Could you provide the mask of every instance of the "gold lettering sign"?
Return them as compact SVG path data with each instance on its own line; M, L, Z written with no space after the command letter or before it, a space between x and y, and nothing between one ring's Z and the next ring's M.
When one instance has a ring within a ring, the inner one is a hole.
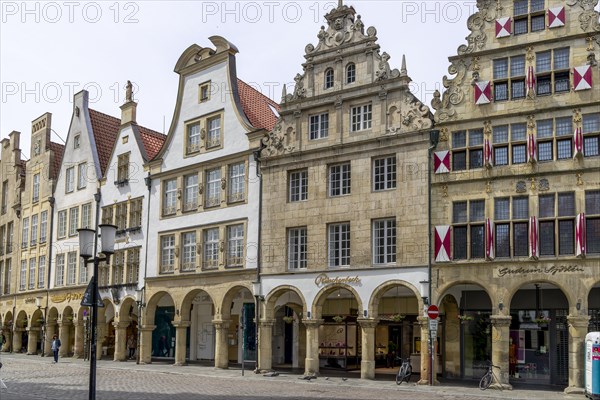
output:
M35 298L28 298L24 300L24 303L28 304L35 303L36 299L35 301Z
M315 279L315 283L318 287L330 285L335 284L347 284L357 286L361 286L362 283L360 278L357 276L335 277L330 277L324 273L320 273Z
M51 301L55 303L69 302L73 300L73 301L80 300L83 298L83 293L74 293L68 292L70 293L55 295L51 296Z
M557 274L561 275L569 273L577 273L584 272L583 266L575 265L564 265L556 266L557 265L546 267L542 266L520 267L511 268L507 267L499 268L497 269L496 273L498 277L517 276L523 276L531 274L538 274L551 275L553 276Z

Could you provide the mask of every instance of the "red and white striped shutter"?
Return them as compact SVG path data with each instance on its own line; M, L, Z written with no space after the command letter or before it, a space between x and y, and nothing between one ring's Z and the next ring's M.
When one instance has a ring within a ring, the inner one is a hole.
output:
M485 240L486 260L492 260L495 258L494 235L494 223L487 217L485 227L486 231Z
M539 255L538 232L538 227L537 218L533 215L529 220L529 230L528 234L529 238L529 258L537 259Z
M485 167L490 168L493 166L492 153L492 148L489 139L485 139L484 142L484 150L483 148L484 154L484 163Z
M451 243L450 239L451 235L451 227L447 225L443 226L436 226L435 229L434 252L436 262L449 262L451 259L450 253Z
M435 174L446 173L450 172L450 151L440 151L434 153L434 170Z
M574 151L573 155L573 159L577 159L577 156L582 156L583 154L583 140L582 131L581 127L577 127L575 130L573 138L573 147Z
M497 19L496 20L495 28L496 38L500 38L510 36L511 34L512 21L511 17L505 17Z
M526 95L531 98L533 98L535 94L536 78L534 68L533 66L529 66L527 69L526 84Z
M592 87L592 65L584 65L586 66L574 67L573 72L573 86L575 91L591 89Z
M579 213L576 218L575 237L575 248L576 256L585 257L586 253L586 222L584 213Z
M548 9L548 18L547 22L549 28L561 27L565 25L565 6L560 6L562 7L557 7Z
M489 104L491 101L491 86L490 81L479 81L475 83L474 89L475 99L475 104L479 105L484 104Z
M535 163L537 160L537 155L536 142L535 138L533 134L529 134L528 136L527 145L527 161L531 163Z

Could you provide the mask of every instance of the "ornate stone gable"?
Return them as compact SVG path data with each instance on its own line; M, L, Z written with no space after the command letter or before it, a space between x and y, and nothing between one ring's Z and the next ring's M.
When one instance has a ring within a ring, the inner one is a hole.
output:
M598 0L568 0L567 3L570 7L580 8L583 10L580 14L578 18L579 24L580 22L580 27L583 31L593 33L600 32L600 13L594 9L598 4ZM600 37L596 37L596 41L600 44Z

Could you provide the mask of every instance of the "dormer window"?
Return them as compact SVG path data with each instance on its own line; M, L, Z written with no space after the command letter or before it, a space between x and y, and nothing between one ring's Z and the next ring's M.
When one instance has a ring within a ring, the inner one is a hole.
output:
M354 63L349 63L346 68L346 82L347 84L354 83L356 80L356 67Z
M334 84L334 72L332 68L328 68L325 72L325 89L333 88Z
M129 157L130 153L125 153L118 156L117 173L117 181L114 183L119 186L123 186L128 183L129 175Z
M210 81L206 82L199 85L199 103L205 102L209 100L210 98Z

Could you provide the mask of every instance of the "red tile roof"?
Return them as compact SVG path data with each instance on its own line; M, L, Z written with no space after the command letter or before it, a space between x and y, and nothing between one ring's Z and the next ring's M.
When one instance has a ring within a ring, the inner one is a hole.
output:
M64 152L64 145L54 142L50 142L50 149L54 154L51 167L49 171L50 176L48 177L55 180L58 175L60 168L61 163Z
M119 119L91 109L89 109L90 118L100 164L101 174L104 176L116 140L118 135L121 123Z
M269 105L272 106L275 110L279 111L279 105L275 102L257 90L240 79L237 78L239 95L243 110L249 120L254 127L268 130L268 131L272 130L278 119L278 116L274 114Z
M165 141L167 136L158 132L149 129L138 125L138 131L139 131L142 142L145 149L148 160L151 160L157 155Z

